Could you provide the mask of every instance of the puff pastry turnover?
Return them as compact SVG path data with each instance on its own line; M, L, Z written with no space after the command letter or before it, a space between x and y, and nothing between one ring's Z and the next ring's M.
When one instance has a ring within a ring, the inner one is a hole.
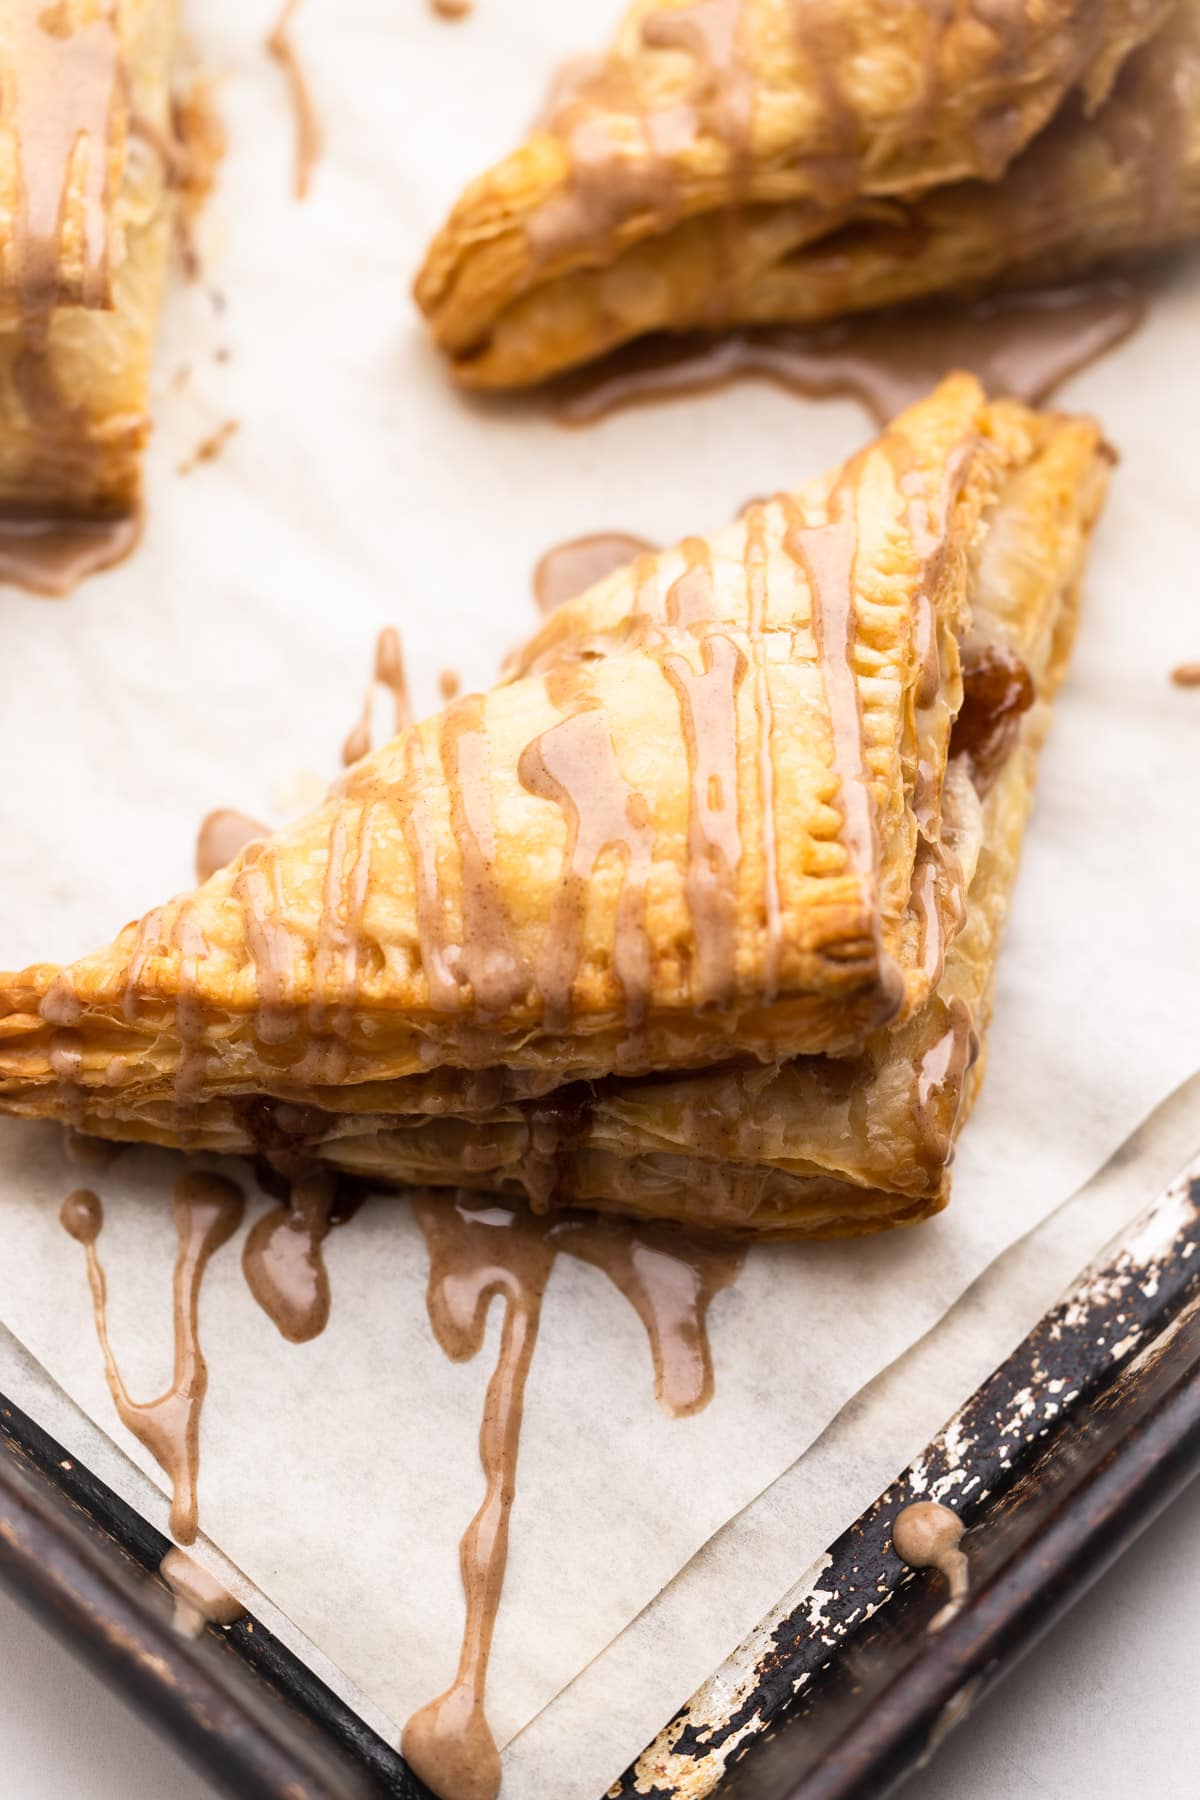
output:
M244 853L197 891L155 910L91 958L0 978L0 1107L63 1119L97 1135L226 1150L303 1150L383 1179L522 1188L534 1197L789 1231L862 1229L937 1206L986 1011L991 971L1049 696L1063 670L1087 540L1108 467L1095 426L986 400L972 378L955 376L834 474L754 507L738 525L631 564L552 616L494 690L459 701L355 766L318 813Z
M953 7L903 0L635 0L607 55L566 76L526 144L466 189L429 251L415 294L460 383L481 388L531 384L645 333L815 321L917 297L1064 275L1188 237L1200 228L1200 2L1192 0L1013 0Z
M148 433L147 398L151 348L172 235L170 78L176 35L176 0L13 0L0 9L0 75L6 100L0 120L0 515L103 519L132 512L139 496L139 456Z

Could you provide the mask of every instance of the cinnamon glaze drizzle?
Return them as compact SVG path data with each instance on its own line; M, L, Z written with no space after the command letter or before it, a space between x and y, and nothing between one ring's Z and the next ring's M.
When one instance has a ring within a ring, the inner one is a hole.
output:
M309 191L313 172L322 152L323 134L305 71L289 30L300 0L284 0L284 4L266 40L266 48L283 72L293 113L295 138L294 191L296 200L305 200Z
M169 1522L172 1534L182 1545L194 1542L197 1528L200 1415L207 1387L207 1366L200 1345L198 1326L199 1292L209 1259L237 1232L245 1206L241 1190L230 1180L204 1172L181 1175L174 1185L172 1210L179 1243L173 1278L174 1369L171 1384L157 1399L146 1403L133 1400L125 1386L108 1337L106 1284L96 1245L103 1225L103 1207L94 1191L80 1188L68 1195L59 1214L65 1231L85 1247L96 1329L114 1405L123 1424L141 1441L171 1480L173 1495Z
M198 831L195 849L195 870L197 882L203 884L215 873L232 861L251 843L269 836L269 828L250 816L233 809L218 809L205 816Z
M342 764L348 767L370 753L372 746L372 722L376 686L382 687L391 695L393 710L393 734L399 734L411 722L411 708L400 635L394 627L385 627L378 634L375 646L372 679L365 694L360 717L344 741L341 753Z
M608 238L634 213L650 212L664 230L681 214L682 198L676 162L702 132L716 136L729 151L732 190L739 192L748 166L751 87L738 45L740 0L694 0L694 4L650 12L642 22L642 41L649 47L683 51L691 57L694 72L681 99L656 106L643 105L628 69L617 62L583 58L566 66L555 80L543 126L566 144L571 170L571 184L542 205L528 223L528 237L537 260L546 263ZM640 155L631 155L626 132L613 130L605 115L607 108L635 124L641 138Z
M122 61L114 15L107 11L86 22L73 21L66 9L38 0L19 0L12 8L13 65L21 71L12 96L20 163L14 241L16 284L24 311L33 315L46 313L59 301L59 255L64 206L69 191L82 198L82 274L78 302L94 308L106 302L109 274L107 199L111 109Z
M470 694L444 712L441 730L441 756L450 794L453 831L461 859L462 925L456 966L469 984L477 1014L502 1014L529 990L529 971L516 948L496 864L496 847L490 793L485 697ZM451 945L444 937L440 948L448 962Z
M696 1004L725 1004L732 998L736 979L736 883L742 848L739 825L737 693L746 672L746 658L730 637L714 631L701 639L702 671L696 672L683 654L669 654L662 659L662 668L678 697L691 778L686 891L695 936L696 954L693 991Z
M548 614L566 602L577 597L618 568L633 561L640 555L654 552L656 547L644 539L627 534L606 532L585 535L553 546L544 553L535 567L532 586L536 603L542 614Z
M853 660L856 625L853 601L853 573L858 533L852 491L848 482L834 495L829 523L811 526L794 516L785 539L786 548L807 574L811 606L811 623L818 664L822 670L833 735L834 766L841 778L844 840L854 866L863 874L875 870L874 821L867 778L857 684Z
M629 788L621 775L604 713L597 704L588 701L526 746L518 762L519 779L530 792L561 807L567 826L561 880L537 968L545 1027L553 1032L569 1028L572 992L582 957L584 927L593 874L605 853L614 852L624 865L613 931L613 966L625 997L626 1020L635 1030L643 1016L651 979L650 945L644 921L645 891L653 856L653 834L644 800Z
M500 1786L500 1756L484 1711L488 1663L505 1570L525 1386L536 1340L542 1302L556 1253L561 1249L600 1268L633 1304L646 1328L654 1363L656 1397L676 1417L699 1411L712 1396L713 1380L706 1325L709 1304L716 1293L737 1278L742 1251L621 1220L551 1220L496 1204L418 1193L413 1202L430 1257L428 1304L433 1331L446 1354L458 1362L474 1356L482 1345L490 1300L502 1296L506 1309L497 1364L489 1384L480 1436L486 1495L460 1542L460 1561L466 1608L457 1675L447 1690L412 1715L404 1729L401 1750L415 1773L446 1800L493 1800Z

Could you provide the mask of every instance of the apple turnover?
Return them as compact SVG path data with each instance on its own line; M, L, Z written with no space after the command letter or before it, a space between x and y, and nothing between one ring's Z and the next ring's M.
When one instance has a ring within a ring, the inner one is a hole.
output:
M0 518L8 522L120 519L133 513L138 505L140 455L148 434L147 403L151 350L173 231L173 185L179 173L170 95L178 8L171 0L14 0L0 9L0 70L6 101L0 120Z
M494 389L535 383L643 335L818 322L923 297L1056 280L1183 240L1200 232L1200 0L1003 0L953 7L904 0L634 0L607 55L566 74L526 144L467 188L429 250L415 296L462 385Z
M954 376L832 475L753 506L736 525L635 561L552 615L490 693L464 697L352 767L323 806L68 968L40 965L0 979L0 1107L109 1138L320 1160L381 1180L524 1191L537 1205L578 1204L771 1232L861 1231L921 1217L944 1202L954 1138L975 1086L997 947L1051 695L1064 669L1090 530L1102 501L1109 458L1093 423L987 401L973 378Z

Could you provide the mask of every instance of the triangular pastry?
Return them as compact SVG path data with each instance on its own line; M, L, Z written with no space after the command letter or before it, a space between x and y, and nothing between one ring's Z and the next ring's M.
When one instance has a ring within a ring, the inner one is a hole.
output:
M932 1034L980 1029L999 922L1026 803L1044 700L1061 670L1089 530L1101 501L1107 460L1094 425L987 402L970 377L953 377L834 475L752 508L743 522L641 559L551 616L503 682L414 727L355 766L316 814L252 848L194 892L129 925L108 948L67 968L40 966L0 979L0 1107L30 1116L57 1116L92 1134L217 1149L302 1149L385 1178L524 1186L535 1198L574 1197L635 1211L728 1213L711 1195L729 1173L746 1193L748 1173L776 1170L785 1185L809 1164L868 1189L883 1189L890 1140L908 1163L902 1074ZM968 1062L960 1052L925 1046L935 1063L916 1125L943 1143L925 1186L939 1193ZM737 1092L734 1142L693 1128ZM789 1106L754 1098L798 1081L797 1140L788 1141ZM848 1113L863 1143L831 1152Z
M1129 55L1164 29L1194 47L1196 0L1003 1L984 7L933 6L922 0L638 0L628 9L609 53L564 79L526 144L468 187L430 248L415 294L459 381L471 387L508 387L536 382L646 333L813 321L1025 271L1025 245L1003 200L1013 170L1049 128L1070 164L1065 204L1048 222L1033 208L1038 258L1058 249L1071 269L1183 237L1196 229L1194 181L1159 208L1130 204L1158 169L1165 198L1176 166L1196 157L1195 87L1177 87L1170 55L1153 63L1154 112L1178 121L1173 130L1110 133L1105 115L1112 85ZM924 201L946 190L957 196L946 218L934 208L928 242L920 215ZM1035 162L1040 178L1058 150Z
M146 439L150 358L174 223L173 185L181 174L173 117L171 84L177 37L177 4L172 0L13 0L0 9L0 79L6 102L0 114L0 515L101 518L133 511L138 499L140 454Z

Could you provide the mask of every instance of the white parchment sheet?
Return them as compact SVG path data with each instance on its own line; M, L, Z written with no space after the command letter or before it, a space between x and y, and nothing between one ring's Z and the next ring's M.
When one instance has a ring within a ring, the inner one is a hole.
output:
M663 542L723 522L746 498L821 470L874 432L857 406L807 404L753 384L566 432L534 406L469 405L452 393L413 316L406 289L429 234L463 180L516 138L558 56L606 36L617 0L482 0L477 17L452 28L420 5L311 0L297 23L328 146L307 205L291 202L291 124L279 73L261 51L271 7L193 0L192 30L219 72L231 148L204 232L205 282L173 294L163 335L146 538L136 558L58 606L0 589L0 963L77 955L189 880L196 823L222 804L280 822L329 777L360 700L378 627L401 626L419 704L431 705L440 668L481 686L532 621L528 571L548 544L583 531L622 528ZM853 1441L830 1469L835 1503L794 1522L783 1570L774 1524L735 1557L711 1555L685 1638L646 1632L626 1672L638 1707L543 1711L799 1456L855 1394L933 1327L983 1269L1076 1189L1197 1062L1200 698L1168 683L1171 665L1200 655L1195 390L1200 271L1195 262L1159 295L1149 329L1073 385L1067 400L1097 411L1123 456L1094 555L1081 641L1049 747L1002 971L986 1093L963 1141L953 1208L921 1230L866 1243L752 1251L742 1281L712 1308L717 1398L699 1418L674 1423L656 1411L641 1326L598 1273L565 1258L553 1274L528 1393L509 1572L494 1651L488 1706L501 1744L545 1713L507 1764L509 1796L597 1794L689 1690L824 1545L831 1509L845 1523L880 1483ZM452 1674L462 1613L456 1542L482 1491L475 1438L500 1322L475 1363L454 1367L436 1349L424 1314L425 1251L405 1203L381 1198L328 1241L334 1317L314 1344L288 1347L249 1297L233 1242L210 1265L200 1311L211 1382L201 1436L203 1529L385 1719L398 1724ZM0 1127L0 1320L63 1390L157 1480L157 1469L115 1422L92 1329L82 1253L56 1223L61 1196L80 1180L51 1131ZM113 1342L132 1392L150 1398L170 1366L171 1157L148 1152L99 1172ZM972 1357L982 1372L1012 1341L1003 1305L973 1320ZM241 423L218 460L177 475L194 446L230 417ZM915 1448L931 1428L915 1398L906 1421ZM766 1599L750 1575L771 1568Z

